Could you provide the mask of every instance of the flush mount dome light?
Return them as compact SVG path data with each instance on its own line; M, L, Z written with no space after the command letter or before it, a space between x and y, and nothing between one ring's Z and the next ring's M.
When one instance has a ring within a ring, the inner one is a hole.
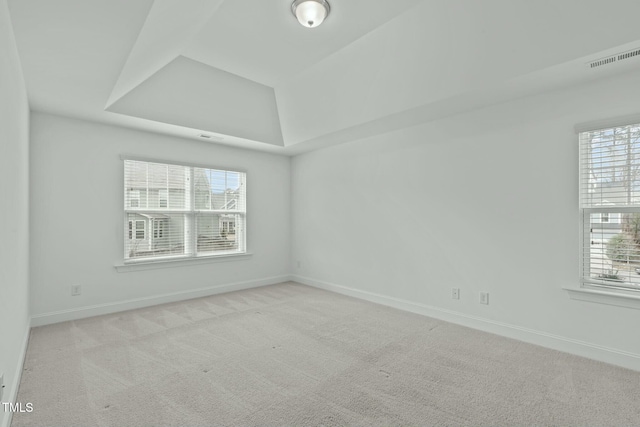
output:
M293 13L301 24L302 25L308 28L313 28L319 26L323 22L330 12L330 4L325 0L294 0L291 7Z

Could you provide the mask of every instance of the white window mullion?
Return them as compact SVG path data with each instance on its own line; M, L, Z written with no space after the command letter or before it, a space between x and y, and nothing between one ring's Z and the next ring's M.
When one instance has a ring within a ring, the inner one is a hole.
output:
M146 175L145 194L145 202L144 207L141 203L139 207L143 208L141 207L148 208L149 206L149 164L147 164L146 167Z
M188 206L189 212L186 216L185 227L186 227L185 234L185 247L188 248L188 256L193 257L197 255L197 242L196 220L194 212L195 208L195 190L194 169L190 167L188 169L188 179L187 177L188 185Z
M246 228L246 213L238 215L239 220L239 224L236 224L236 235L241 236L241 237L238 241L239 248L242 252L246 252L246 235L247 237Z

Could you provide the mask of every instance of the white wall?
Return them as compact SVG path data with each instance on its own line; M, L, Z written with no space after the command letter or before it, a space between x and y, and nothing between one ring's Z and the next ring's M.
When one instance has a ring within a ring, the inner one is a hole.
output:
M29 207L28 202L29 180L29 107L19 59L17 53L8 8L5 0L0 0L0 74L0 222L2 229L0 236L0 375L4 373L6 387L2 401L6 401L15 396L29 322L28 296L29 292L28 282L29 240ZM0 425L4 425L10 420L0 407Z
M31 121L31 245L31 308L36 324L133 307L122 303L129 300L145 299L141 304L157 303L159 295L188 292L203 288L216 287L227 289L225 285L249 282L253 284L280 278L289 274L290 206L290 160L286 157L187 140L39 113L33 113ZM247 171L248 249L253 255L246 259L141 271L117 272L114 265L123 261L123 170L121 154L168 161L189 162L223 168L240 168ZM82 285L82 296L72 297L70 291L71 284ZM95 306L103 306L95 310L81 310ZM196 294L182 294L186 297L200 296Z
M361 296L376 294L436 308L432 312L489 330L512 331L513 336L527 337L524 329L567 343L584 342L592 349L626 357L640 370L640 343L637 328L640 323L640 310L572 300L562 287L578 287L579 229L578 200L578 147L574 126L579 123L640 113L640 76L636 73L555 92L551 92L295 157L292 164L292 265L300 281L345 291ZM480 291L490 292L490 306L478 304ZM451 299L452 287L461 288L461 300ZM512 325L515 329L488 327L500 324Z

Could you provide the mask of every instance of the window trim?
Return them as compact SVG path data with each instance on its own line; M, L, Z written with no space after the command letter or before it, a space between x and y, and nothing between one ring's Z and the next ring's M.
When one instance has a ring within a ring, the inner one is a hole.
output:
M141 260L137 260L129 262L117 262L113 265L117 272L122 273L157 269L183 267L184 266L205 264L207 263L218 262L241 261L250 259L254 254L250 252L245 253L227 254L222 255L191 257L169 258L169 257Z
M579 244L578 253L579 257L578 268L578 286L564 286L563 288L569 295L570 299L580 301L597 303L640 310L640 290L612 285L608 282L590 278L588 281L584 275L585 237L591 223L586 221L586 217L593 213L600 213L604 211L608 213L627 212L637 212L637 209L628 207L607 207L587 208L583 207L581 182L582 178L581 147L580 134L605 129L626 126L640 123L640 113L627 116L579 124L574 127L578 149L577 161L578 165L578 188Z
M564 287L563 289L568 292L570 299L580 301L604 304L609 305L640 310L640 295L633 294L619 290L613 291L609 288L605 289L595 289L588 287L575 288L571 287Z
M580 133L594 131L609 128L625 126L631 124L640 123L640 113L636 114L632 114L624 116L620 116L601 120L597 120L576 124L574 127L575 134L579 136Z
M194 219L199 212L215 214L241 214L244 225L244 252L204 254L187 254L161 257L137 259L126 259L122 251L122 258L113 265L117 271L122 272L162 268L175 267L183 265L192 265L207 262L232 261L245 259L253 255L249 250L248 215L249 203L246 185L249 174L245 168L187 162L145 157L135 155L121 154L119 165L119 178L120 188L124 190L124 164L126 160L190 167L193 175L193 168L211 169L243 173L245 186L245 211L239 211L199 210L179 211L168 209L158 209L157 211L163 213L174 213L193 214ZM125 233L122 234L120 247L125 248L125 238L128 232L126 214L131 213L139 213L125 204L125 197L122 197L121 214L124 213L123 217L125 222ZM191 191L191 206L195 206L195 193ZM156 209L144 209L144 211L153 211Z
M136 155L121 154L120 157L122 167L121 172L122 177L124 176L123 161L128 160L145 162L166 164L189 167L222 170L244 173L248 175L246 168L229 165L203 164L201 163L176 160L169 160L157 158L140 156ZM124 188L124 180L121 187Z

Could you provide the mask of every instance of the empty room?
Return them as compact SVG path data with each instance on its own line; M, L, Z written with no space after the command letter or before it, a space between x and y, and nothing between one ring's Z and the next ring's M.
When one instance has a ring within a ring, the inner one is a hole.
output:
M0 0L0 427L411 426L640 426L640 1L629 0Z

